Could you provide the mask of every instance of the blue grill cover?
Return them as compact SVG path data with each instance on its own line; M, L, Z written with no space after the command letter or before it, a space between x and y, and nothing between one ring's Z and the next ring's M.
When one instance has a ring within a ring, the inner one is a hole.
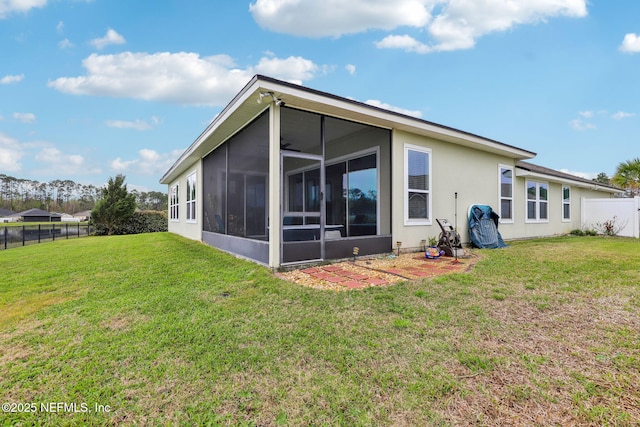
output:
M469 232L471 241L473 245L479 248L501 248L506 246L498 230L498 223L499 217L489 205L474 205L470 208L469 219Z

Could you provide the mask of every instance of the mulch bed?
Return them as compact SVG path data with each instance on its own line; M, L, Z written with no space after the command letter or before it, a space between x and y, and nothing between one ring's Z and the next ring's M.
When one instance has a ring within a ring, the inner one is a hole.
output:
M289 271L277 273L278 276L286 280L305 286L326 290L343 291L351 289L360 289L375 286L387 286L403 281L415 280L459 272L469 271L478 259L473 253L467 250L468 255L463 258L459 258L457 263L452 257L441 257L434 259L427 259L423 253L407 253L397 256L393 254L371 257L360 257L353 261L341 261L329 265L307 266Z

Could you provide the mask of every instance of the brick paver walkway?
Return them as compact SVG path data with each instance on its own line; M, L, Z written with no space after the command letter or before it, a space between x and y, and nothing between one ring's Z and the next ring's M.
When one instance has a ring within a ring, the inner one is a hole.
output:
M476 258L459 259L457 263L454 258L442 257L435 259L427 259L423 254L403 254L399 257L389 256L381 258L359 259L355 261L344 261L329 265L306 268L279 274L286 279L301 284L313 287L338 290L359 289L374 286L383 286L392 284L400 281L417 280L451 273L468 271L475 262Z

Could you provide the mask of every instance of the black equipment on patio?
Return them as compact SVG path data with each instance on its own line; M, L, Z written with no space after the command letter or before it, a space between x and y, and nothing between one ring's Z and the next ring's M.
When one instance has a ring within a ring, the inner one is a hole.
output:
M445 252L446 256L459 258L464 255L460 236L447 219L436 219L436 220L442 231L439 236L438 247Z

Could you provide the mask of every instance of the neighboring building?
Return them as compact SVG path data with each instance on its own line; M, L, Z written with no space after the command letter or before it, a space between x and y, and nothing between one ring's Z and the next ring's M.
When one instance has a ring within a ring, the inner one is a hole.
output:
M87 210L79 212L73 214L73 217L77 219L82 222L89 221L91 216L91 210Z
M54 213L50 213L40 209L35 208L16 214L22 218L23 222L61 222L61 215Z
M17 221L16 213L10 210L0 208L0 223L4 223L13 222Z
M80 222L80 219L77 218L73 215L65 213L58 214L61 216L61 221L64 222Z
M448 127L297 85L258 75L249 82L164 175L160 180L169 190L169 230L273 267L290 263L350 257L357 246L360 255L389 252L401 241L403 249L420 248L421 241L441 234L435 218L446 218L456 225L464 241L468 241L467 213L472 204L491 205L500 216L500 231L505 240L563 234L580 227L580 198L609 197L621 190L524 162L536 156L533 152Z

